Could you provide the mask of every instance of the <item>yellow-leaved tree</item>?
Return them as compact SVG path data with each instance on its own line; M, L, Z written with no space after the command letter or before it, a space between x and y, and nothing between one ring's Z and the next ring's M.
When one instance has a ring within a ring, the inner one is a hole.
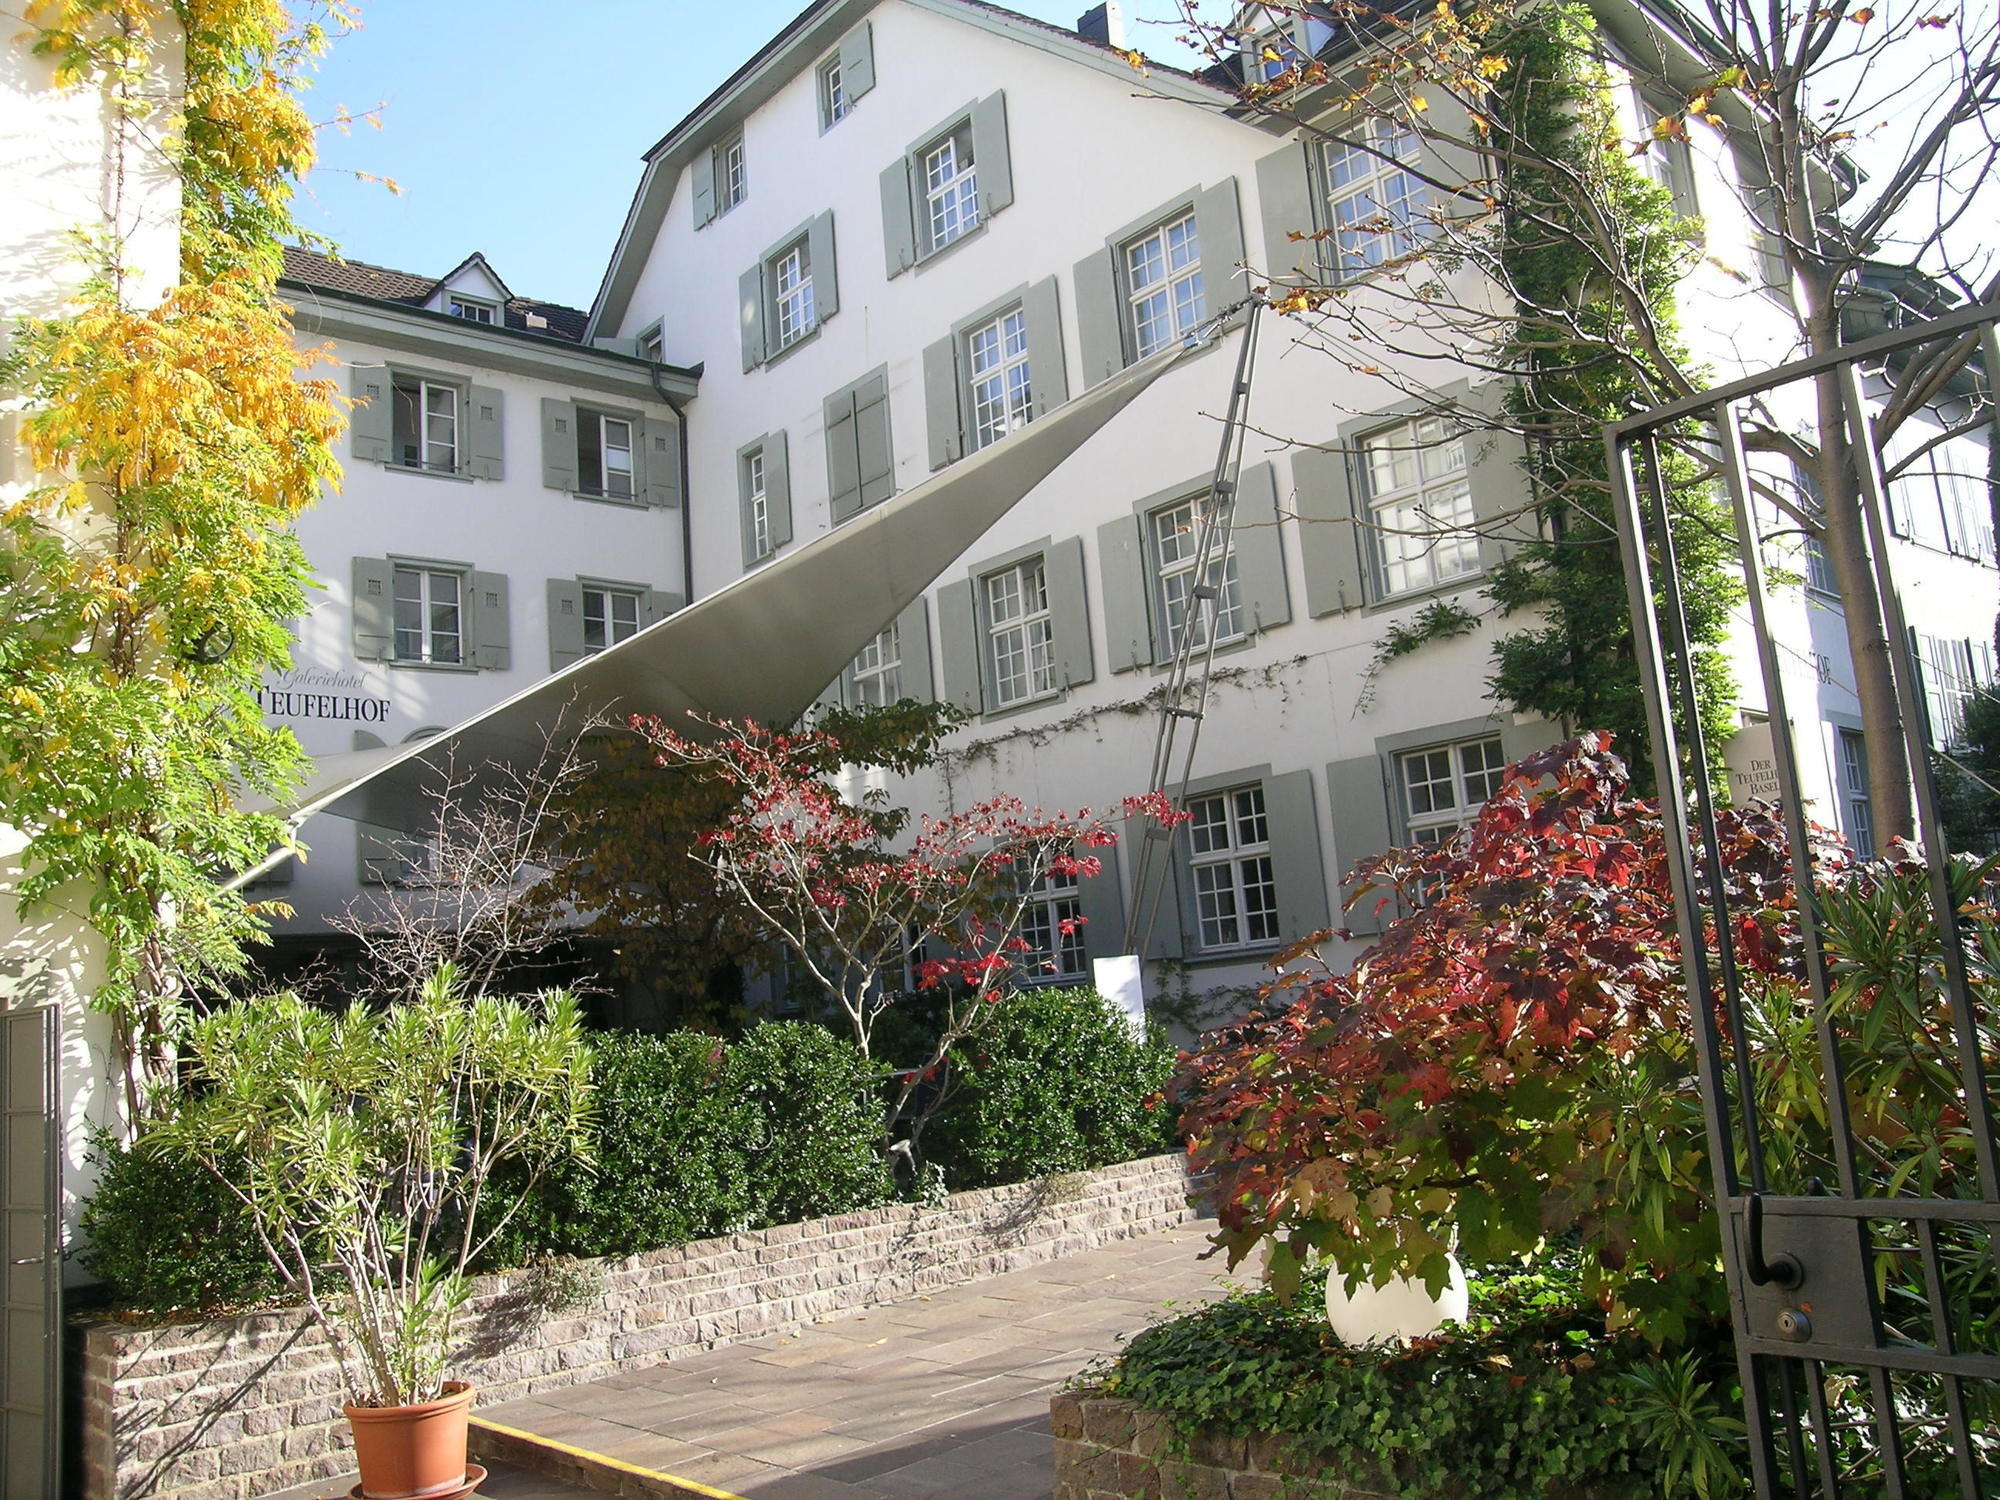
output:
M43 482L0 515L0 805L28 844L19 895L25 913L64 892L89 891L87 919L104 940L107 972L94 1000L115 1018L132 1120L143 1118L200 986L242 968L245 944L262 936L260 907L221 885L287 841L286 825L245 805L282 803L304 761L290 731L266 725L254 696L266 670L290 664L287 621L303 612L308 571L290 523L339 474L330 446L345 418L332 382L309 377L276 283L295 185L314 157L314 131L297 97L304 72L350 15L340 6L299 24L280 0L45 0L28 8L33 49L54 61L59 86L100 92L112 130L162 143L181 186L179 277L163 298L140 296L117 230L78 227L89 274L65 315L22 325L0 376L22 405L21 440ZM161 98L157 57L179 46L183 88Z

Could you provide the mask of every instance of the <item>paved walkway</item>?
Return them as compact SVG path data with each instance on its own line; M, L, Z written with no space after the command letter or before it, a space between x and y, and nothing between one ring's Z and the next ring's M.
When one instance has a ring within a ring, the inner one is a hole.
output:
M613 1460L629 1487L663 1495L723 1492L749 1500L898 1500L947 1496L962 1500L1046 1500L1054 1487L1048 1398L1068 1377L1158 1317L1164 1308L1207 1302L1231 1286L1219 1259L1199 1261L1209 1224L1197 1223L817 1325L796 1335L754 1341L477 1411L479 1419ZM636 1470L658 1475L658 1482L633 1484Z

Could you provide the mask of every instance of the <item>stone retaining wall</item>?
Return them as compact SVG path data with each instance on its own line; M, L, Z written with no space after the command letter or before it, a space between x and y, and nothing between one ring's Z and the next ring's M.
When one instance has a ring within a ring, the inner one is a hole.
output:
M600 1284L564 1311L544 1312L533 1274L481 1278L472 1301L471 1336L455 1368L493 1404L649 1364L1042 1262L1189 1220L1183 1159L1164 1157L950 1197L937 1206L896 1205L703 1241L626 1259L584 1262ZM337 1372L322 1340L295 1311L144 1330L100 1321L84 1328L82 1415L86 1500L244 1500L351 1469Z
M1166 1419L1125 1400L1085 1392L1060 1394L1052 1399L1051 1416L1055 1439L1055 1500L1387 1500L1387 1488L1372 1488L1379 1475L1336 1473L1329 1464L1294 1458L1280 1438L1205 1434L1175 1446Z

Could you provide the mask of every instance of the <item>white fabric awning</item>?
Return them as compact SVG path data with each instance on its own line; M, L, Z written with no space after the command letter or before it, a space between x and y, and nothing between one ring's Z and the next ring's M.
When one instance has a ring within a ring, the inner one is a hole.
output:
M325 812L392 828L421 828L440 767L449 760L460 776L484 764L526 762L544 751L543 730L566 711L660 714L672 723L686 711L783 724L801 714L869 641L968 550L988 528L1193 347L1182 345L1151 357L933 477L599 654L588 657L444 732L414 744L321 757L289 816L294 823Z

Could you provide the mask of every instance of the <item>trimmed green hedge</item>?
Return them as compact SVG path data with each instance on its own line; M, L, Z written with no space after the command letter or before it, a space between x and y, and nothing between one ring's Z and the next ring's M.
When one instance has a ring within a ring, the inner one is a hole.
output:
M181 1159L161 1159L137 1147L121 1149L99 1139L90 1151L101 1172L98 1187L81 1212L81 1229L90 1246L80 1256L81 1265L104 1284L105 1295L116 1304L153 1314L198 1313L255 1303L276 1291L276 1276L261 1247L250 1215L221 1182L199 1167Z

